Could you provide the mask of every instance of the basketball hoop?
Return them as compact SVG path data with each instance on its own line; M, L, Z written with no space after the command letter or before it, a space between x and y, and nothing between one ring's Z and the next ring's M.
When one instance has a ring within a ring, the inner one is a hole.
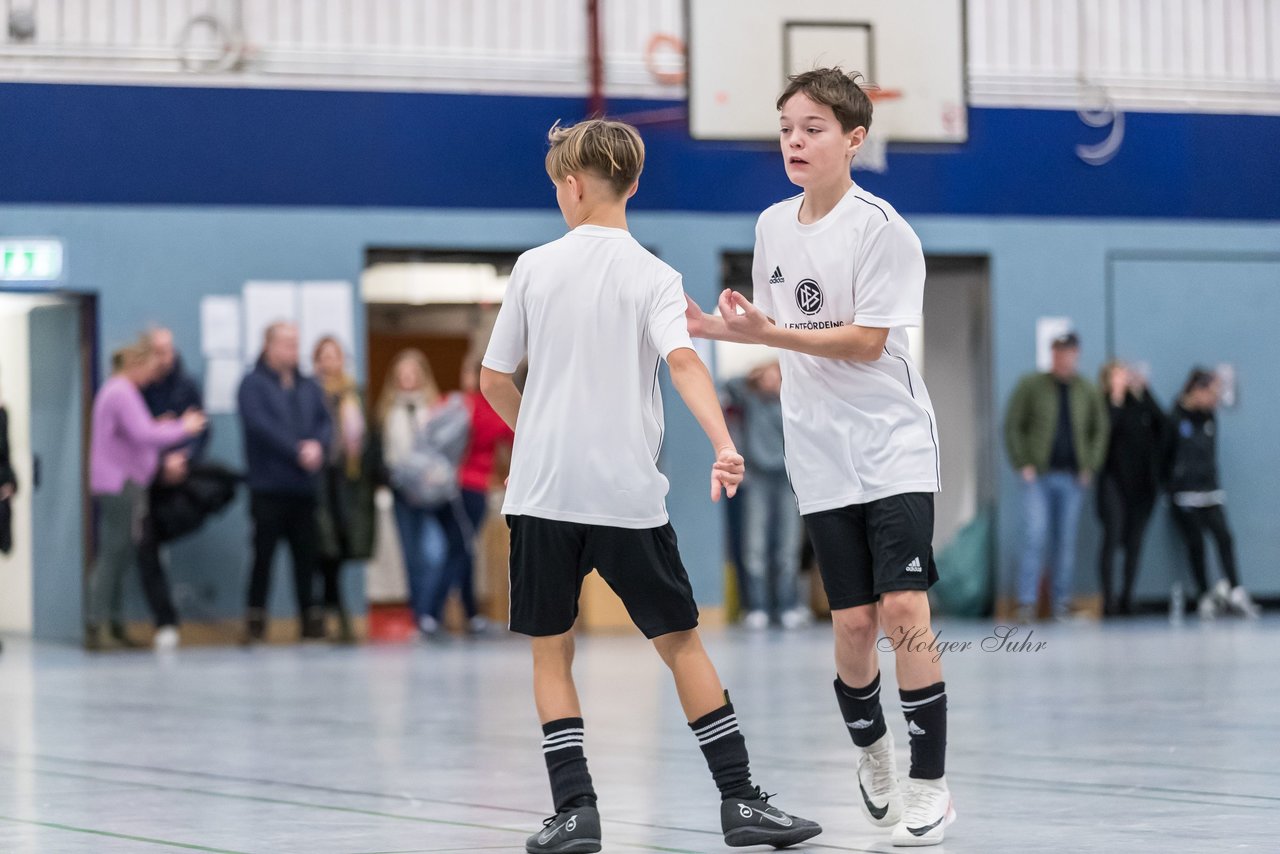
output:
M854 158L852 164L853 169L883 173L887 171L887 136L878 132L866 137ZM863 89L873 103L900 99L904 96L901 90L893 89L881 89L867 86Z
M878 101L887 100L895 100L903 97L903 91L895 89L882 89L868 86L862 88L868 97L873 103Z
M884 136L878 133L866 137L854 157L851 165L853 169L883 173L887 171L887 162L886 141Z

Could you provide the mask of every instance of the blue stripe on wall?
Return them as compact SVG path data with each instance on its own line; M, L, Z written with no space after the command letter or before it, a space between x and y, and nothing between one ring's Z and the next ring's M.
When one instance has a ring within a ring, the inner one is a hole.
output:
M0 202L210 204L544 209L554 204L542 166L545 130L555 121L579 119L585 108L582 99L414 93L29 84L0 84ZM962 145L892 150L888 175L857 173L857 180L907 213L1222 218L1280 218L1280 170L1266 165L1280 148L1280 117L1138 113L1126 115L1126 136L1117 158L1103 167L1089 167L1074 155L1076 144L1100 142L1107 130L1088 128L1070 111L970 109L970 140ZM648 210L757 211L792 192L771 144L693 142L683 121L643 125L650 160L634 207ZM678 107L678 102L613 101L611 112L622 115Z

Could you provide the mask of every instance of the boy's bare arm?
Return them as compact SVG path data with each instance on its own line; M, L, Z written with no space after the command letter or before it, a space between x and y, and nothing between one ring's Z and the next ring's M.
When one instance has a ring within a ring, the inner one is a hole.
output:
M480 390L487 401L512 430L515 430L522 397L515 384L513 375L496 371L485 367L481 367L480 376Z
M813 330L780 328L774 322L739 293L726 289L722 294L718 305L721 321L728 331L748 343L757 343L826 358L863 361L875 361L883 354L889 331L885 328L860 326L855 324L827 329Z
M686 294L687 305L685 314L687 329L690 336L696 338L724 341L736 343L756 343L730 330L721 315L704 313L698 304Z
M717 457L711 476L711 499L718 502L722 489L732 499L745 472L742 458L737 452L728 430L713 381L705 365L693 350L679 347L666 356L673 383L681 397L697 420L714 447Z

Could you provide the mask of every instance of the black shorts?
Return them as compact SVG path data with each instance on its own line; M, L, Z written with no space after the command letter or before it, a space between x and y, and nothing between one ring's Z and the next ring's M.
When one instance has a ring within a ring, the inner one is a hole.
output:
M510 630L535 637L557 635L570 631L577 617L579 597L584 577L595 569L621 599L635 625L650 639L669 633L694 629L698 622L698 612L688 577L679 554L675 532L670 524L648 529L631 529L575 523L519 515L506 517L511 531L510 574L511 585Z
M886 592L909 590L927 590L938 580L938 574L933 555L934 497L933 493L909 493L891 496L876 501L808 514L804 518L832 610L855 607L876 602Z

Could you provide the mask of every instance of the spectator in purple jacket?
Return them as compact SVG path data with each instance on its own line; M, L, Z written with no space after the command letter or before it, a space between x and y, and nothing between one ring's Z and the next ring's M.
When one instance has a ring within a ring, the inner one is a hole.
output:
M156 361L149 341L145 338L112 354L113 376L102 386L94 400L90 457L90 487L98 505L98 552L89 582L89 599L86 617L86 646L96 650L114 643L129 645L120 620L121 581L132 562L147 506L146 491L156 474L161 450L202 432L206 426L205 414L191 408L178 417L160 421L151 416L140 389L156 376Z

